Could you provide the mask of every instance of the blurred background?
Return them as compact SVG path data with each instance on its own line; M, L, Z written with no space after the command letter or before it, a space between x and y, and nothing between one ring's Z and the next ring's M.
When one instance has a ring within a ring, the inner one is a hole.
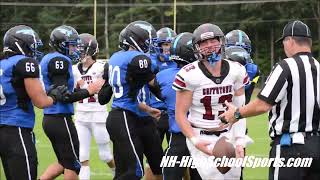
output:
M88 33L95 34L98 40L100 48L99 58L106 59L114 52L118 50L118 33L129 23L136 20L144 20L152 23L157 30L165 26L175 28L178 33L187 31L192 32L195 28L201 24L209 22L219 25L225 34L234 29L240 29L246 32L249 36L253 44L254 51L253 56L254 61L259 65L263 75L268 75L273 64L280 59L285 57L281 43L275 44L275 40L280 37L284 26L289 20L299 19L306 23L311 29L313 38L313 48L314 56L319 59L320 55L320 0L306 0L302 1L292 0L210 0L176 0L176 4L173 0L0 0L0 34L1 38L10 27L20 24L24 24L32 27L37 31L45 44L44 51L48 51L48 41L51 30L56 27L63 24L69 25L75 27L79 33ZM176 17L176 23L174 23L174 17ZM2 42L0 47L2 50Z

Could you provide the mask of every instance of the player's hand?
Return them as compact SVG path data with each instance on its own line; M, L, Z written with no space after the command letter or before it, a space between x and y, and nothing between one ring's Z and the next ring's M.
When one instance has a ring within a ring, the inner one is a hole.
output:
M89 84L87 89L90 95L92 95L98 93L103 85L105 81L104 79L98 79L94 82Z
M49 96L53 99L54 105L57 101L64 102L64 97L68 96L69 93L68 88L67 86L63 85L59 86L53 85L50 87L50 89L47 94Z
M205 140L199 139L199 141L195 144L194 144L196 148L205 153L206 154L210 155L211 156L213 152L213 148L211 146L212 142L207 141Z
M244 147L240 145L236 145L235 151L236 155L236 158L244 158Z
M232 124L236 122L237 121L234 116L234 114L236 110L236 106L235 106L232 104L226 101L225 102L226 107L227 105L227 110L222 114L219 116L219 118L222 122L228 124L226 123L230 123Z
M159 109L153 108L152 107L148 110L148 114L157 120L159 120L161 115L161 111Z
M85 81L81 79L82 80L77 81L77 85L80 87L82 87L85 83Z

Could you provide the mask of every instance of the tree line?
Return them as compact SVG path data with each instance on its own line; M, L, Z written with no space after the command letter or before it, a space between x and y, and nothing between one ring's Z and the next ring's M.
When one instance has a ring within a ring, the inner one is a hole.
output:
M294 1L271 1L263 3L250 3L250 0L244 1L213 1L197 0L198 5L187 5L195 0L176 1L180 4L176 9L176 29L177 33L186 32L192 32L199 25L205 23L213 23L219 25L225 34L234 29L240 29L246 32L249 36L253 45L253 59L259 65L263 75L268 75L272 65L280 59L285 57L281 43L275 44L276 39L280 37L284 26L290 20L300 19L310 27L313 38L313 48L314 56L320 59L320 1L316 0ZM50 51L48 46L50 33L55 27L64 24L75 27L79 33L94 33L94 10L93 6L94 0L17 0L7 0L6 3L0 1L0 34L2 38L7 30L11 27L20 24L28 25L35 29L39 34L45 45L43 52ZM97 0L96 19L96 35L100 48L99 57L104 59L108 57L114 52L118 50L118 36L120 31L129 23L136 20L144 20L153 24L156 29L166 26L173 29L173 0ZM206 4L207 1L211 5L202 5L201 3ZM1 42L0 49L4 48ZM182 6L181 2L187 3Z

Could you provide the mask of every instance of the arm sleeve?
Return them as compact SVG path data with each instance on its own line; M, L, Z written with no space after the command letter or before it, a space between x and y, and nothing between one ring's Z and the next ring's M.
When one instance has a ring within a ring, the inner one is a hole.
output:
M76 102L80 100L84 99L88 97L90 97L90 95L87 89L75 89L75 91L74 92L70 94L65 97L65 102L67 103L71 103Z
M68 70L71 65L68 60L61 57L56 57L52 59L51 59L49 63L48 64L48 76L52 83L59 86L60 85L68 85L68 80L70 77L69 71Z
M20 78L24 79L25 78L39 78L39 65L37 61L31 58L26 58L21 60L16 64L15 71L16 75Z
M109 80L109 64L107 63L105 63L103 73L102 78L107 81Z
M106 80L104 84L98 94L98 100L101 105L105 105L105 104L109 103L110 99L111 100L113 93L112 88L109 84L107 80Z
M80 79L81 81L81 74L79 73L78 66L77 65L73 65L72 68L72 70L75 82L76 84Z
M30 98L27 93L25 88L24 81L23 79L28 78L39 78L40 74L39 65L37 61L31 58L27 58L20 60L16 65L13 71L13 75L11 83L16 92L17 96L17 103L19 107L25 111L28 111L28 106L27 101L31 99Z
M155 75L153 73L151 67L151 62L150 58L145 55L141 54L134 57L128 65L127 68L126 81L128 82L129 86L129 94L128 94L130 98L135 101L138 93L139 88L140 89L146 84L153 79Z
M288 85L286 71L284 70L285 66L284 65L276 64L266 81L264 86L261 90L258 95L258 99L259 98L264 101L271 105L273 105L277 103L282 99L283 99L286 93L286 90Z

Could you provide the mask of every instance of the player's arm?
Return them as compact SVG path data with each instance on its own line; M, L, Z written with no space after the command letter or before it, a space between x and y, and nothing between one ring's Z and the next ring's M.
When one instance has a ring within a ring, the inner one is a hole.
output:
M160 110L152 107L146 104L146 97L150 95L146 94L146 89L145 91L146 85L141 89L140 88L139 93L137 97L137 100L139 104L138 106L140 110L147 113L152 117L158 120L160 118L161 112Z
M176 94L176 110L175 112L176 120L183 133L186 137L190 139L195 137L193 130L190 123L187 119L187 115L190 107L191 107L192 101L193 92L192 91L184 90L182 91L177 91Z
M151 61L149 57L143 54L142 54L135 56L128 65L127 70L126 79L129 85L129 94L128 94L130 98L135 101L138 93L138 90L142 88L143 86L144 85L151 81L155 76L153 72L152 73Z
M23 78L25 88L28 95L35 106L39 108L44 108L49 106L53 104L54 102L53 98L48 96L47 96L39 79L39 66L36 60L30 58L26 58L18 62L16 66L16 71L18 75L19 76Z
M68 81L70 77L69 71L69 67L71 66L70 62L68 60L61 57L57 57L52 59L51 59L49 63L48 64L48 76L52 82L52 84L57 86L61 86L63 85L68 87ZM97 90L96 84L93 83L89 85L87 89L77 89L76 91L72 92L65 96L64 101L66 103L72 103L88 97L94 94Z
M113 93L112 88L109 83L109 64L107 63L105 63L104 68L104 72L102 77L105 81L101 89L98 94L98 100L101 105L103 105L107 104L111 100Z
M150 81L149 80L148 86L149 84L149 88L152 94L153 94L159 99L162 101L164 100L161 93L161 88L159 83L157 79L158 74L155 78Z
M212 151L207 147L210 143L210 142L199 139L194 133L192 127L190 123L187 119L187 114L192 104L194 87L192 87L189 83L185 82L185 80L182 75L186 72L182 68L176 76L176 78L172 86L175 91L176 89L176 100L175 115L176 121L180 128L183 134L200 150L205 153L209 155L212 155Z

